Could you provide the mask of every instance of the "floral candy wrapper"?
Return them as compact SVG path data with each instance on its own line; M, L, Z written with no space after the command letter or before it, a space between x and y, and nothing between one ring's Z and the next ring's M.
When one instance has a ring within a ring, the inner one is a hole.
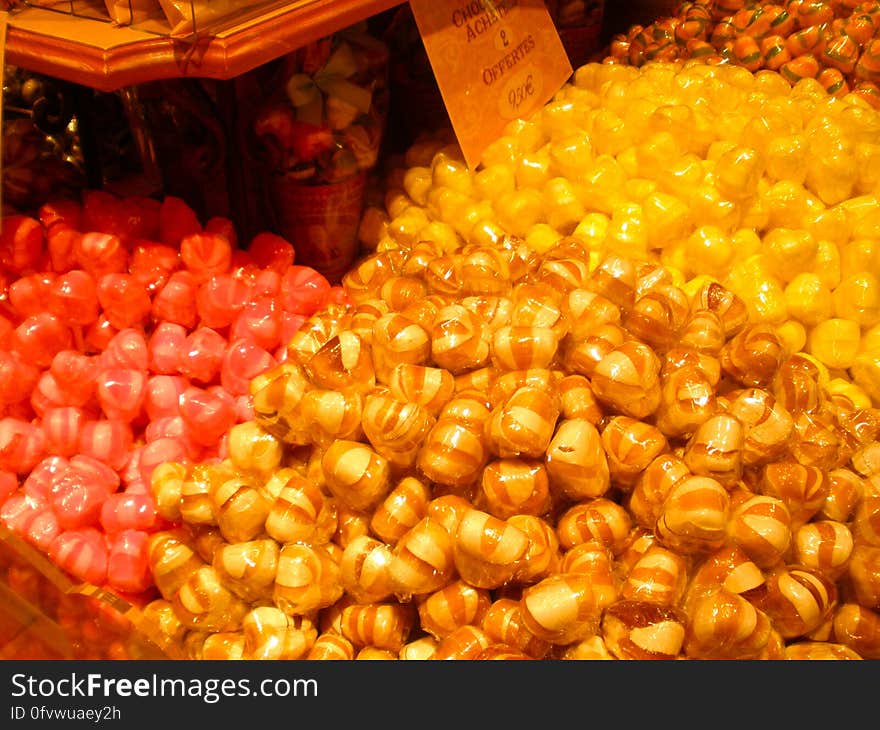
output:
M368 34L361 24L308 45L285 58L266 102L259 108L251 126L256 156L263 170L269 203L277 231L293 243L298 263L314 267L334 282L340 279L360 252L357 231L363 203L365 177L377 162L385 128L388 104L387 45Z

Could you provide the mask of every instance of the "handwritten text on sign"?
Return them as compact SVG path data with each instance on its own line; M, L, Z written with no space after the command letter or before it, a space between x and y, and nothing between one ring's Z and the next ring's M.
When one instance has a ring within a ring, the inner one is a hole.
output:
M461 149L469 166L475 168L485 147L503 133L504 128L512 119L528 117L549 101L572 74L571 64L543 0L410 0L410 4Z

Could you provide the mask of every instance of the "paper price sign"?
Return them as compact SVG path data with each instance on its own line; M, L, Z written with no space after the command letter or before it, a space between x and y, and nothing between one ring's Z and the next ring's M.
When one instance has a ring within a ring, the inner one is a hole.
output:
M550 100L572 74L573 69L543 0L410 0L410 4L456 135L467 164L473 169L478 165L483 150L501 134L508 123L516 118L527 118Z

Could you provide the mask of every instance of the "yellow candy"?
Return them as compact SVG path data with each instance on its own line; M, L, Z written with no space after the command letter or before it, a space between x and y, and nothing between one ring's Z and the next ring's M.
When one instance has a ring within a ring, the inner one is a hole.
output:
M810 273L813 273L818 276L826 287L832 290L839 284L841 277L841 263L839 246L827 239L817 239L817 251L814 265Z
M502 134L511 137L520 153L526 153L535 151L546 143L547 138L541 124L532 120L517 119L508 123L503 130Z
M741 228L735 232L731 237L732 243L738 259L743 259L758 253L761 249L762 245L762 241L756 232L750 228Z
M415 166L406 170L403 181L403 187L407 194L417 205L424 206L427 202L428 193L432 186L432 173L431 168L424 166Z
M868 408L872 407L871 399L863 389L851 381L838 377L830 380L825 386L825 390L828 395L832 397L838 395L846 397L857 408Z
M762 252L768 269L784 282L789 282L796 274L810 270L814 265L818 247L817 242L811 234L804 229L776 228L764 235Z
M769 213L769 219L767 224L768 228L804 228L806 220L814 216L816 211L824 207L816 199L803 185L789 180L782 180L769 186L763 194Z
M729 273L721 282L744 300L751 316L759 321L778 325L788 318L787 310L782 282L768 270L762 254L756 254L733 264Z
M808 337L808 352L829 368L846 369L853 365L859 352L860 336L860 329L858 323L850 319L832 318L813 327L810 331Z
M627 177L635 177L639 174L638 163L638 158L635 145L622 151L616 155L614 157Z
M687 265L692 273L704 272L712 276L721 276L728 271L734 259L735 251L730 237L721 229L713 225L704 225L695 230L687 239L685 243L685 250Z
M599 155L593 164L581 173L577 189L582 203L586 209L593 209L610 215L616 207L625 203L626 199L623 191L626 184L627 174L622 165L613 157L606 155Z
M539 191L530 189L512 191L501 196L495 203L495 208L499 223L509 234L524 237L530 228L538 222L543 222L543 197Z
M642 200L642 209L647 235L648 243L651 247L662 248L672 241L685 237L692 227L689 208L683 201L673 195L657 191L654 191Z
M873 273L864 272L859 274L854 274L842 280L834 292L834 310L837 317L854 320L862 327L872 327L880 321L880 282Z
M421 228L417 236L417 241L431 241L436 243L444 253L450 253L458 249L461 244L461 240L458 235L455 228L444 222L440 221L431 221Z
M766 151L766 173L769 178L775 181L786 180L803 185L806 179L807 169L807 157L809 153L809 146L804 134L794 134L771 138L767 144Z
M515 163L518 152L517 146L515 141L510 135L502 135L488 144L481 154L481 163L484 168L488 168L497 164L504 165L512 169Z
M715 161L714 174L715 183L722 195L732 200L741 200L748 198L756 193L759 181L764 172L765 163L761 155L753 148L736 146L724 153Z
M861 351L864 352L876 349L880 349L880 323L871 327L862 334L861 347Z
M856 192L860 194L872 194L880 188L880 144L864 141L856 144L855 153L857 164L858 177L856 184Z
M840 273L842 279L865 272L880 276L880 239L868 238L855 238L840 248Z
M577 104L570 100L554 100L545 105L539 113L540 123L544 134L552 140L564 136L574 130L582 129L585 111Z
M493 201L505 193L515 190L516 186L516 181L512 166L503 164L494 164L481 169L474 175L474 193L479 199Z
M603 213L593 212L585 215L577 225L572 234L584 240L590 250L598 250L605 240L610 224L610 218Z
M502 241L505 235L504 229L493 220L487 220L479 221L472 226L466 237L469 244L480 245L496 246Z
M803 224L818 241L826 241L836 246L845 243L851 236L852 225L844 208L839 205L830 208L816 209L804 219Z
M850 369L850 373L854 383L865 391L870 397L876 407L880 402L880 349L872 349L858 354L854 359Z
M632 203L615 208L612 214L605 241L606 246L609 252L616 253L625 257L637 260L643 260L647 258L647 232L643 217L642 206Z
M807 338L807 333L806 329L802 323L793 319L789 319L775 327L776 332L783 344L786 352L791 354L799 352L803 349L806 344Z
M388 224L386 229L389 236L398 243L406 247L410 247L419 240L419 233L428 225L429 220L425 210L411 205L402 214L391 219Z
M731 233L741 226L741 212L734 202L724 197L718 189L708 181L698 186L688 200L694 224L698 226L708 225L720 228L726 232Z
M585 216L586 211L578 196L573 184L564 177L556 177L547 182L543 190L543 204L548 224L559 231L569 231L574 230Z
M658 179L661 173L669 169L673 162L681 156L682 152L674 136L668 132L658 132L651 135L643 142L636 146L636 150L638 166L638 176L651 179Z
M610 109L604 108L594 109L591 115L591 138L595 153L600 154L616 155L633 145L634 141L631 133L623 119Z
M555 228L545 223L538 223L531 227L527 232L525 238L526 244L531 248L539 253L543 253L549 249L563 237Z
M541 189L551 177L551 167L552 163L549 146L545 146L541 149L523 154L519 158L515 170L515 178L516 186L520 189L530 188L535 189Z
M834 305L832 293L817 274L809 273L799 273L785 287L785 300L789 315L809 326L815 325L831 317L834 312Z
M453 224L462 216L462 211L474 202L472 198L452 188L444 186L433 186L428 194L427 205L428 212L434 219Z
M625 194L632 202L642 203L645 198L657 191L658 185L656 181L642 178L631 178L626 181L624 188Z
M589 133L582 131L578 131L551 142L549 146L549 157L552 162L552 167L554 174L563 176L574 181L578 180L594 159L594 153Z
M413 201L402 188L389 188L385 195L384 202L386 210L390 218L394 218L400 215L409 208L416 207Z

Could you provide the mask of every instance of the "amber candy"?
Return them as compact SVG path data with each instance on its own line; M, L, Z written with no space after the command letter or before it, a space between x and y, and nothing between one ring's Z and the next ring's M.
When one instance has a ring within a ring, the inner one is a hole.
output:
M670 606L634 600L622 600L608 607L603 614L601 624L601 635L605 645L613 656L622 660L673 660L680 654L685 637L687 618L682 611Z
M637 419L644 419L652 415L659 405L661 393L659 380L660 362L657 356L647 345L634 341L628 341L623 343L602 358L593 371L591 379L595 395L600 402L621 414Z
M729 515L730 498L724 487L716 480L710 477L691 475L678 481L668 494L662 508L655 527L656 536L670 549L687 554L708 552L722 545L726 537L725 531Z
M677 483L684 478L692 474L683 459L675 453L668 452L659 455L653 459L641 473L628 497L627 506L636 523L643 528L652 530L659 517L668 494Z
M305 658L313 647L317 638L317 631L311 620L303 616L289 616L279 609L272 606L257 606L247 613L241 622L245 641L244 658L255 660L296 660Z
M488 590L477 588L462 580L458 580L426 597L418 606L418 611L420 627L436 638L441 639L465 625L480 625L491 604L491 597Z
M695 600L689 609L689 622L684 647L685 654L691 659L712 659L716 660L757 659L770 640L773 626L768 616L739 594L728 591L723 588L717 588Z
M506 519L517 514L544 516L550 509L552 504L547 470L542 461L517 458L495 460L487 464L482 474L476 506L501 519Z
M370 530L388 544L393 545L411 528L426 516L428 503L432 494L425 483L414 477L403 477L374 511L370 520Z
M553 436L559 414L559 403L555 393L528 386L524 386L516 391L502 404L493 409L490 417L485 426L486 441L492 453L502 458L520 457L529 458L540 458L544 455Z
M630 490L644 470L656 457L668 450L669 445L665 436L655 425L626 416L616 416L607 420L602 431L601 440L608 462L611 479L616 487L626 490Z
M265 521L265 529L267 534L280 543L301 542L320 544L327 542L336 530L337 524L337 510L335 502L330 498L312 481L297 474L291 474L273 502Z
M315 611L332 605L343 595L343 589L340 579L340 569L338 561L325 546L311 545L300 543L288 543L281 548L273 594L273 600L276 606L289 615L308 615Z
M620 591L619 581L615 569L614 556L610 548L600 540L590 540L576 544L565 551L559 564L558 573L582 573L589 576L597 604L601 610L618 600Z
M539 638L526 628L522 615L519 601L508 598L497 598L489 607L483 617L480 626L489 638L495 642L514 647L533 659L543 659L549 651L551 646L549 642Z
M476 509L471 509L463 514L455 534L453 555L456 569L461 578L476 587L490 589L498 588L512 579L520 568L520 564L526 555L530 543L528 535L518 528L489 514Z
M610 487L610 470L599 432L591 422L583 419L568 419L560 422L546 450L545 462L550 481L551 491L572 500L599 497L606 493Z
M716 413L718 406L714 387L700 370L694 366L684 366L666 374L661 373L661 396L655 417L656 425L662 434L668 437L688 437L712 416Z
M225 586L243 600L252 603L259 600L270 599L278 565L279 551L279 544L270 538L223 545L214 553L213 566Z
M597 633L600 615L600 609L593 593L588 575L575 573L556 573L531 586L525 588L519 601L520 613L524 627L537 638L553 644L564 645Z
M773 326L762 323L749 323L723 346L720 355L721 367L727 375L745 387L767 387L771 385L785 357L785 349Z

